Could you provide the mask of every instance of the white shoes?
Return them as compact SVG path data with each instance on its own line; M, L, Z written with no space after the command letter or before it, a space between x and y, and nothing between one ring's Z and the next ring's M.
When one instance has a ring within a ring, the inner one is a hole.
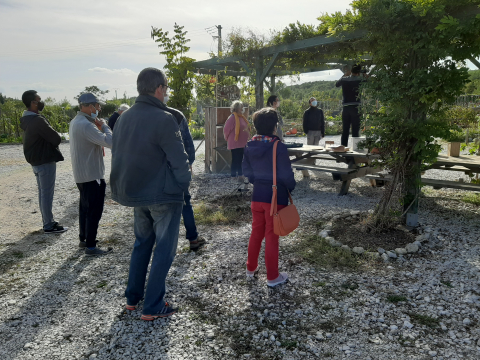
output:
M267 284L269 287L273 287L284 283L288 280L288 276L286 272L281 272L278 277L274 280L269 281L268 279Z
M255 274L259 271L259 266L257 266L257 268L253 271L249 271L247 268L246 272L246 276L249 278L254 278Z

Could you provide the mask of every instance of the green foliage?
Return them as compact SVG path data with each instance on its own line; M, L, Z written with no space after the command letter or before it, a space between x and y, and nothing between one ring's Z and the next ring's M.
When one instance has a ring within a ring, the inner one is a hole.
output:
M463 128L467 128L473 125L478 124L478 120L474 109L461 106L452 106L446 110L446 115L448 120L452 126L457 126Z
M465 195L462 199L462 201L478 206L480 206L480 194L476 193L472 193Z
M188 125L189 129L190 132L193 140L199 140L204 139L205 135L205 131L204 127L199 127L196 122L192 120Z
M395 303L399 302L403 302L407 301L407 298L405 296L397 295L390 295L387 297L387 301L390 302Z
M480 95L480 70L470 70L469 73L470 79L469 77L470 82L466 84L464 88L464 92L465 94L469 94Z
M188 106L192 96L192 90L194 86L194 76L192 64L195 60L185 55L190 49L186 44L191 41L186 37L187 32L182 30L185 28L175 23L173 36L169 38L169 32L152 26L151 36L161 49L160 54L164 55L166 60L165 68L168 79L168 85L172 92L168 105L172 107L181 110L188 119L192 113Z
M93 85L94 86L88 86L76 96L74 98L77 100L82 95L86 93L90 93L94 94L97 98L103 99L103 98L109 91L110 90L106 90L104 91Z
M416 187L414 179L418 177L424 165L434 162L441 147L434 138L449 138L451 125L446 112L460 94L469 79L468 69L463 66L464 59L480 54L480 22L478 0L461 0L453 2L446 0L429 1L421 0L401 0L395 1L373 0L354 0L352 4L353 11L320 16L320 31L326 31L331 35L341 35L353 30L363 30L367 34L353 46L338 49L336 55L357 59L367 51L373 55L375 66L363 88L366 98L363 111L368 115L367 148L379 148L383 167L391 173L394 180L389 185L374 215L374 224L380 218L384 224L385 214L400 214L399 205L406 207L416 200L415 191L402 200L402 195Z

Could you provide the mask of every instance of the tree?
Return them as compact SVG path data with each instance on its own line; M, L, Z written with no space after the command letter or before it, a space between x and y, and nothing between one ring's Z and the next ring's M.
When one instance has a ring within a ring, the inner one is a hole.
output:
M320 32L338 36L361 28L367 34L350 48L339 49L336 55L357 59L367 51L372 54L375 64L368 82L362 87L369 101L364 105L364 112L368 118L367 147L376 147L380 150L382 166L389 171L392 177L377 208L369 222L373 229L381 229L391 227L408 211L416 210L419 192L420 173L436 159L441 146L434 139L448 137L450 125L445 112L463 89L468 80L468 71L463 62L471 56L478 57L480 50L480 33L479 0L357 0L352 3L353 11L320 16Z
M194 77L193 68L192 64L195 60L185 55L191 49L186 45L190 40L186 38L187 32L182 30L184 27L175 23L174 28L174 34L171 38L168 31L163 31L162 28L155 28L152 26L151 36L161 49L160 54L164 55L166 59L166 64L164 67L168 81L168 85L172 92L168 105L182 111L187 118L191 115L188 105L193 96L192 91L194 85L193 81Z
M103 98L109 91L110 90L102 90L100 89L96 86L88 86L84 88L86 89L82 91L75 97L73 97L77 100L82 95L86 93L91 93L95 95L95 96L99 98Z

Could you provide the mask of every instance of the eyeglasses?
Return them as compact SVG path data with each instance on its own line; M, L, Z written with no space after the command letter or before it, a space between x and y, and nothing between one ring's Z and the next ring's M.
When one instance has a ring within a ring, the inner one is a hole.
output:
M167 88L168 91L170 88L169 86L164 84L161 84L157 87L162 86L163 86Z

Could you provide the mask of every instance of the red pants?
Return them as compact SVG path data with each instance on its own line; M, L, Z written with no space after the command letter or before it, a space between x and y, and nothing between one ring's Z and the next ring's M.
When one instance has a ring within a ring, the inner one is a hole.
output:
M275 280L279 275L278 267L279 247L279 236L274 233L273 224L273 218L270 214L270 204L261 202L251 202L252 218L252 230L249 242L248 248L247 271L255 271L258 265L258 259L260 252L263 239L266 238L265 249L265 261L267 272L267 280ZM277 205L278 211L287 205Z

